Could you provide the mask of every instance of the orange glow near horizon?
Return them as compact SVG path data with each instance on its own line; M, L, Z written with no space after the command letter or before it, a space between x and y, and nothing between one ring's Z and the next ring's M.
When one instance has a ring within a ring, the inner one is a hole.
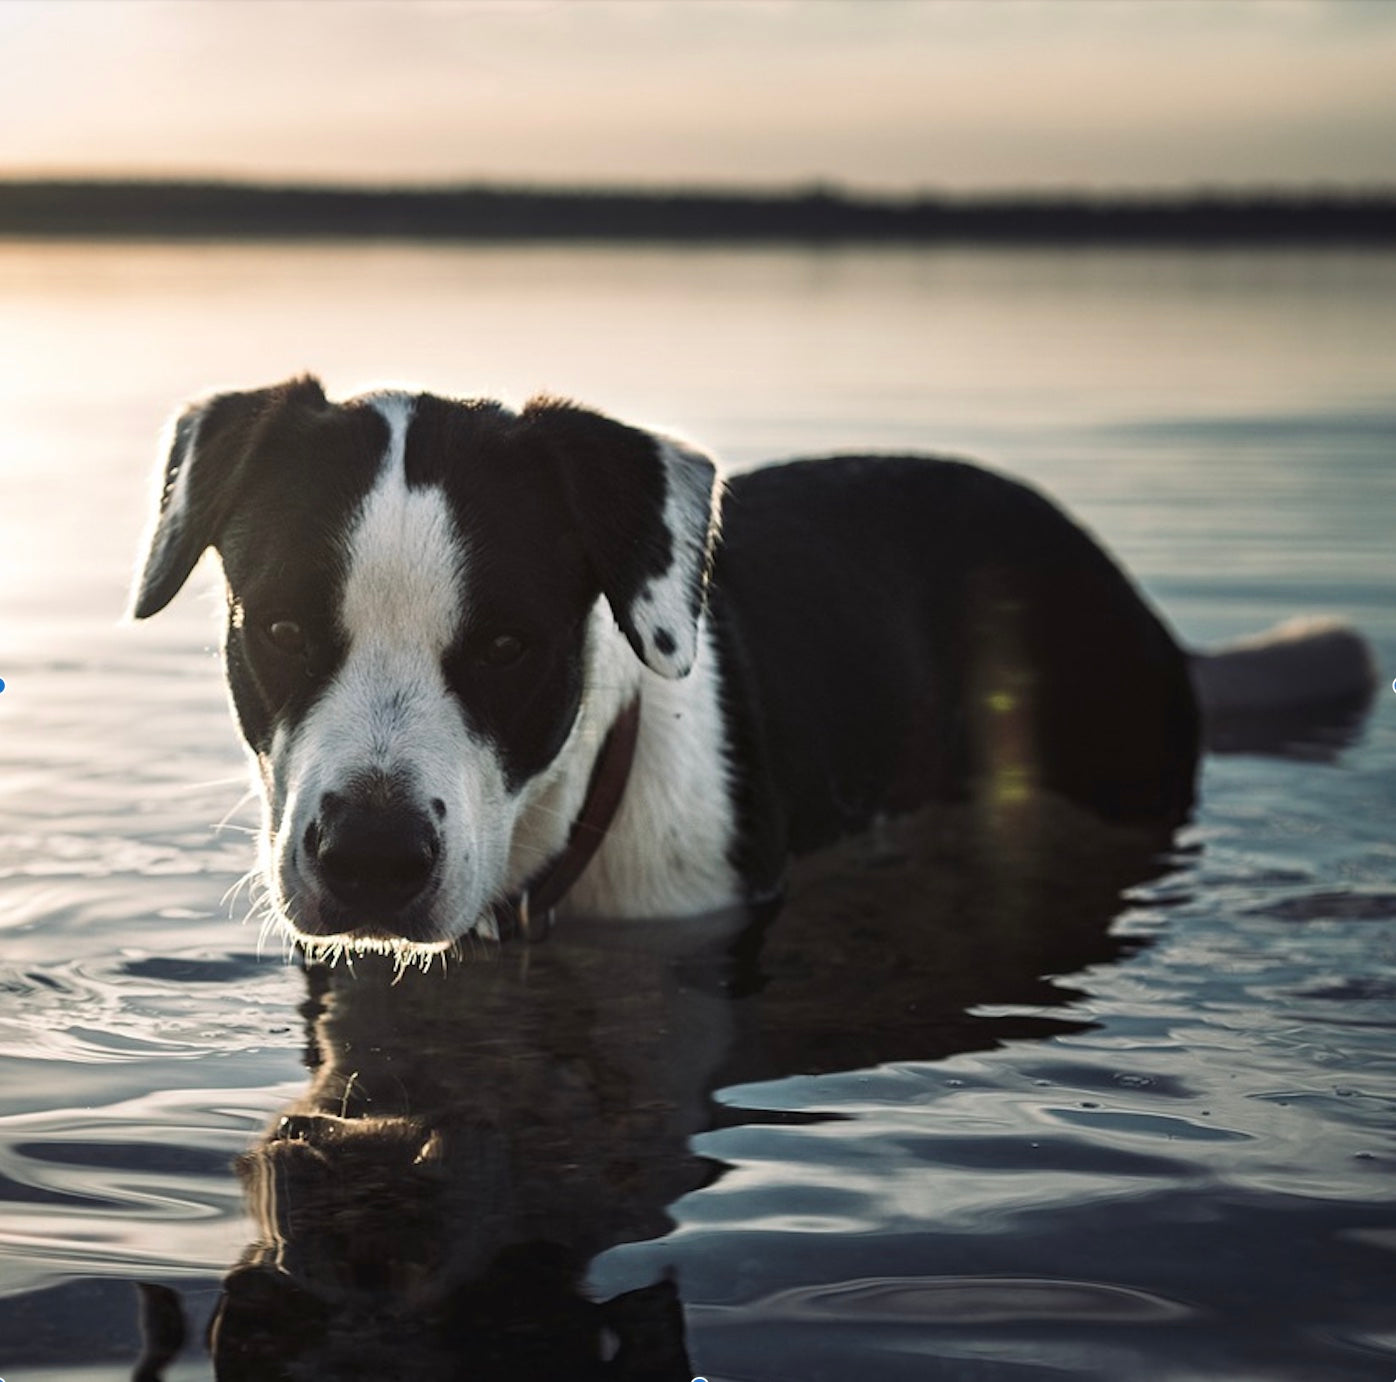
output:
M1379 0L1134 3L827 3L481 3L345 0L335 3L148 0L7 0L0 8L0 175L194 176L404 183L479 179L588 185L787 184L828 181L868 190L1385 184L1396 182L1396 7Z

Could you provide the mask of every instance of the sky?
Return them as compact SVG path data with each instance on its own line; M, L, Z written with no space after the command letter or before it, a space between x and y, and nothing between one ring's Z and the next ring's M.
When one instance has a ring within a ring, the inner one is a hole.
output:
M0 176L68 175L217 177L404 184L474 181L573 185L785 187L825 183L874 192L1396 185L1396 0L679 0L0 0Z

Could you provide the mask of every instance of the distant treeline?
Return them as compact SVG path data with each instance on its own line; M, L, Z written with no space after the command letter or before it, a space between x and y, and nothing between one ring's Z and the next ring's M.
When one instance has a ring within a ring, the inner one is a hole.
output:
M380 239L432 241L566 240L690 242L882 242L1252 244L1371 244L1396 242L1396 193L1213 193L1184 196L1013 195L985 197L870 197L822 189L771 194L520 189L485 186L416 190L191 182L0 181L0 236L171 239Z

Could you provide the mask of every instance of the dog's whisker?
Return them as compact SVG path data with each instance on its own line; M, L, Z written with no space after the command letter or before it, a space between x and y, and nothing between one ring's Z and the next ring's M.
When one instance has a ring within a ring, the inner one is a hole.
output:
M535 864L540 864L548 862L556 857L557 851L528 841L516 841L513 851L518 860Z
M256 948L256 952L259 959L262 957L268 940L277 930L276 924L277 918L269 913L263 916L260 926Z
M221 905L228 906L230 913L238 895L245 886L249 889L249 902L256 902L256 890L259 880L258 872L254 867L241 875L225 892L220 900Z
M255 788L248 788L241 797L237 799L224 815L213 827L214 832L229 828L243 830L251 834L257 833L253 828L228 825L232 817L257 795Z
M541 803L537 803L528 808L530 814L546 815L556 819L566 820L569 824L575 819L575 814L560 809L555 807L551 807Z
M179 784L168 789L172 795L181 795L205 790L209 788L241 785L245 783L245 776L240 775L214 779L210 779L188 784ZM246 801L248 794L239 800L234 810Z

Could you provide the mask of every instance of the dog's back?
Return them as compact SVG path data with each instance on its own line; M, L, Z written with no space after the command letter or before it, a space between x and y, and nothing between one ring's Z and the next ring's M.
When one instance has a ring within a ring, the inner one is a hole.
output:
M729 484L710 598L720 646L735 673L723 681L740 689L728 713L769 780L746 783L746 794L784 800L790 849L813 849L880 814L977 790L1008 798L1042 788L1060 791L1113 821L1175 824L1191 807L1200 728L1186 657L1122 572L1094 541L1048 501L1025 486L966 463L911 457L850 457L791 463L735 476Z

